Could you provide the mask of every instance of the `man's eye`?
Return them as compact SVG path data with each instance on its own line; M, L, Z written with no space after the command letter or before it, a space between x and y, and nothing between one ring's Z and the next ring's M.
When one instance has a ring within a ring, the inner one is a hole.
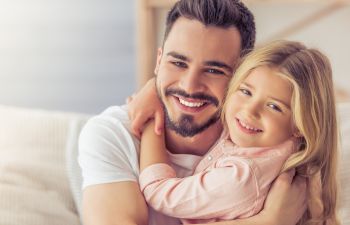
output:
M251 96L251 92L249 90L242 88L240 88L239 91L245 95Z
M206 70L208 73L215 74L219 74L217 75L224 74L224 72L220 70L214 69L208 69Z
M186 63L178 61L175 61L171 62L172 64L178 67L185 68L187 67Z
M282 112L282 109L278 106L274 104L271 103L267 105L269 106L269 107L278 112Z

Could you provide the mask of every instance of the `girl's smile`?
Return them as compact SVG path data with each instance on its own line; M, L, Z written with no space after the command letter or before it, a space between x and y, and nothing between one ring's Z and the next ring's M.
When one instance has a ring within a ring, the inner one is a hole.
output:
M252 70L240 84L236 90L227 99L227 106L225 114L226 121L231 140L239 146L244 147L264 147L277 145L292 137L293 133L292 113L290 107L293 91L291 83L285 78L278 75L277 69L261 66Z
M250 125L247 124L249 123L244 122L241 120L237 118L236 117L237 125L242 131L243 132L247 133L248 134L256 134L262 132L264 131L260 129Z

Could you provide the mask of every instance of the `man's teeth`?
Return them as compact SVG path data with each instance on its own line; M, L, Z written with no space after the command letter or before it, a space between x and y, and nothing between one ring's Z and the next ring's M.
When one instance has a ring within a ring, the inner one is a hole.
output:
M263 131L261 130L260 129L248 126L248 125L241 121L239 121L242 126L247 129L258 132L259 132Z
M179 100L181 104L186 106L189 107L200 107L204 105L206 103L202 102L188 102L180 98L179 99Z

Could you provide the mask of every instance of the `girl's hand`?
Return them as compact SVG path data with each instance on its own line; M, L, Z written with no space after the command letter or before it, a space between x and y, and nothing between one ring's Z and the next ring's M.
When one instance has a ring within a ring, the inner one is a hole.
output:
M164 114L162 106L157 93L155 82L155 78L151 78L140 91L127 99L128 111L128 115L131 122L131 130L133 134L139 138L141 137L141 134L145 124L151 119L155 120L154 130L156 134L160 135L164 126Z

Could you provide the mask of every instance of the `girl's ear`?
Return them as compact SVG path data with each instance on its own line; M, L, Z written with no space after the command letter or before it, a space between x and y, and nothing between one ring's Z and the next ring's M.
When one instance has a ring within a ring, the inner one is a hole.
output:
M294 137L298 138L303 137L303 136L299 130L295 130L293 133L293 137Z

